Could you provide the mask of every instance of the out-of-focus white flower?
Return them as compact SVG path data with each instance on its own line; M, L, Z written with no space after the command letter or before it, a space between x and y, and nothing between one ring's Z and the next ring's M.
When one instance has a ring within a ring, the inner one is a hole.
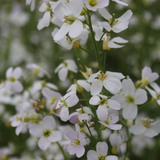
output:
M98 142L96 146L96 151L90 150L88 151L87 156L87 160L99 160L101 159L106 160L118 160L118 157L116 156L107 156L108 150L108 146L106 142Z
M73 72L77 73L78 71L77 65L75 64L74 60L64 60L63 63L62 63L55 69L55 73L59 72L58 73L59 78L61 81L65 81L68 73L68 69L69 70Z
M30 8L32 12L35 8L36 0L26 0L26 5L30 5Z
M79 19L78 21L78 16L79 16L83 8L83 4L82 0L76 0L72 1L69 1L69 3L59 3L56 8L55 7L54 13L63 23L59 31L55 34L54 39L55 41L59 41L60 40L68 33L71 38L75 38L81 34L83 29L83 25L81 21Z
M42 125L33 124L31 125L29 130L30 134L34 136L39 138L40 136L40 138L38 142L38 147L39 145L40 149L45 150L48 148L51 143L52 142L56 142L61 140L62 138L61 132L59 131L52 130L56 127L56 124L54 118L50 116L46 116L43 120Z
M132 14L133 14L131 10L126 11L121 17L116 19L117 18L112 17L112 15L110 15L110 13L104 8L102 9L97 10L99 11L99 13L109 22L99 22L100 26L101 24L103 28L104 27L107 31L111 31L111 30L116 33L118 33L128 28L129 22L130 17L131 19Z
M113 154L117 154L118 152L118 147L119 147L123 144L124 140L124 137L121 135L117 133L114 133L110 135L109 140L112 146L112 152Z
M160 134L160 121L157 121L153 122L153 120L149 119L145 119L139 122L138 120L135 125L132 126L129 130L130 132L136 135L140 135L142 134L146 136L147 137L153 138L153 137L158 135L159 132Z
M96 95L100 93L103 87L103 86L109 91L114 94L118 92L122 87L121 81L119 81L125 77L120 73L107 71L106 71L105 75L102 71L98 71L97 73L93 74L89 77L87 81L92 83L91 86L91 93L92 95Z
M20 78L22 73L22 69L20 67L16 67L13 71L13 68L11 67L7 69L6 74L7 79L5 87L7 92L21 92L23 90L23 86L22 85L18 79Z
M97 11L97 9L102 8L103 8L109 5L109 0L83 0L83 1L88 9L93 11Z
M85 145L87 144L84 136L83 135L72 130L68 130L65 134L65 136L68 140L63 143L68 145L67 147L67 151L68 151L70 155L72 155L77 154L75 155L79 158L82 157L85 152L84 144Z
M134 85L131 79L124 79L122 82L122 94L113 96L112 99L114 99L120 103L123 108L122 114L125 119L131 119L131 120L136 118L138 112L137 108L137 104L138 105L142 104L146 102L148 98L147 97L147 93L146 91L142 89L138 89L136 90Z
M28 64L27 63L26 68L32 70L34 75L36 75L41 78L45 75L49 78L51 77L49 73L40 66L35 64Z

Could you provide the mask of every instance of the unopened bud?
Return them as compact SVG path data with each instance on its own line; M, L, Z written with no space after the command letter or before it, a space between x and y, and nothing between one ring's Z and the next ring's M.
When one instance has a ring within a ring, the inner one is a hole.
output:
M96 124L94 122L90 122L90 127L92 127Z
M86 14L87 9L85 9L87 8L83 6L83 8L80 14L82 17L85 13Z
M146 87L145 83L143 83L140 88L143 89L145 89L145 85Z
M151 99L151 103L156 103L157 101L153 96Z

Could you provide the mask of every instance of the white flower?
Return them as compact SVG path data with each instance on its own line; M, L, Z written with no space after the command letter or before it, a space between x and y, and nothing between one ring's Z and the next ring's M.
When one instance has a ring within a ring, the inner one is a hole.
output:
M87 160L118 160L118 157L116 156L107 156L108 150L108 146L106 142L98 142L96 146L96 151L90 150L88 151L87 156Z
M62 3L58 4L54 11L54 13L63 23L60 29L56 34L54 37L54 40L57 41L61 40L64 36L68 33L71 38L75 38L81 34L83 29L83 24L79 19L78 21L78 16L79 16L83 8L83 4L82 0L71 0L73 1L69 1L69 3Z
M121 73L113 72L106 71L105 75L102 71L100 71L96 73L91 75L88 79L88 83L89 82L93 83L91 85L91 93L92 95L96 95L100 93L103 87L103 86L109 91L114 94L118 92L122 87L122 85L120 79L124 78L124 77Z
M145 103L147 100L147 94L145 90L141 89L136 90L134 85L131 79L124 79L122 82L122 94L120 95L116 95L112 97L112 98L116 100L120 103L123 108L122 114L125 119L131 119L131 120L136 118L138 112L137 108L137 104L138 105Z
M108 22L100 22L98 23L102 25L102 27L104 27L107 31L111 31L111 30L116 33L118 33L128 28L129 20L131 18L132 14L133 14L131 10L126 11L121 17L116 19L110 15L110 13L105 9L100 9L98 10L100 13Z
M85 145L87 144L84 136L72 130L68 130L65 135L68 140L66 143L68 144L67 148L67 152L68 151L70 155L72 155L77 154L75 155L79 158L82 157L85 152L84 144Z
M140 135L142 134L146 136L147 137L153 138L154 136L158 135L159 132L160 134L160 121L153 122L153 120L149 119L145 119L140 122L138 122L129 129L130 132L136 135Z
M50 116L46 116L43 120L42 125L32 124L30 127L30 131L29 129L30 134L34 136L39 138L40 137L39 141L38 142L38 146L41 148L39 149L46 150L48 148L51 143L52 142L56 142L61 140L62 136L60 131L57 131L53 130L56 126L54 118Z
M13 92L11 91L16 92L20 92L24 89L23 88L22 84L17 80L21 77L22 71L23 70L19 67L16 67L13 71L13 68L11 67L7 69L6 73L7 81L5 87L8 92Z
M49 78L51 77L49 73L40 66L35 64L30 64L26 65L27 70L28 69L31 69L32 70L34 75L36 75L41 78L45 75Z
M26 0L26 5L30 5L30 8L32 12L35 8L36 0Z
M68 106L69 108L74 106L79 102L79 98L76 96L74 92L70 92L68 93L63 97L61 98L57 104L57 108L56 106L57 109L61 107L62 107L61 111L60 112L60 117L62 121L67 121L69 117L69 111Z
M86 5L86 6L89 10L96 11L97 11L98 8L103 8L109 5L109 0L83 0L83 1Z
M58 73L59 78L61 81L65 81L68 73L68 69L69 70L76 73L78 72L78 69L74 61L72 60L64 60L64 62L59 65L55 70L55 73L59 72Z
M125 45L120 45L116 43L127 43L128 41L120 37L116 37L112 39L111 38L109 33L107 34L106 34L102 37L103 43L102 48L105 50L110 50L112 48L120 48L124 46Z
M113 154L117 154L118 152L118 147L122 145L124 141L124 137L121 135L117 133L114 133L110 135L109 140L112 146L112 152Z
M108 117L108 108L112 108L114 110L120 110L120 105L117 101L110 99L109 100L107 96L100 95L96 95L92 97L91 98L89 101L90 104L93 105L99 105L96 111L97 115L99 118L99 120L102 114L103 114L103 117Z
M153 82L153 83L150 84L154 90L151 89L147 87L146 88L149 92L151 95L157 102L160 105L160 87L156 83ZM154 91L155 90L155 91Z
M142 78L141 82L145 84L146 86L151 83L158 79L159 77L158 73L154 72L152 72L151 68L146 66L145 66L142 71Z

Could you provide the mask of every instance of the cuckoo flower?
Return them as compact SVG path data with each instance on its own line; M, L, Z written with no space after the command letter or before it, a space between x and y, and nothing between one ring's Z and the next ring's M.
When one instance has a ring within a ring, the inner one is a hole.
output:
M54 118L50 116L46 116L43 120L42 125L32 124L31 124L29 132L30 132L30 134L36 137L40 138L38 142L38 147L39 145L40 149L45 150L48 148L51 143L52 142L56 142L61 140L62 138L61 132L59 131L52 130L56 127L56 124Z
M56 8L55 7L54 13L58 19L60 19L63 23L59 31L55 34L54 39L55 41L59 41L60 40L68 33L71 38L75 38L81 34L83 29L83 23L77 18L79 17L81 12L83 8L83 4L82 0L71 0L73 1L69 1L69 3L59 3Z

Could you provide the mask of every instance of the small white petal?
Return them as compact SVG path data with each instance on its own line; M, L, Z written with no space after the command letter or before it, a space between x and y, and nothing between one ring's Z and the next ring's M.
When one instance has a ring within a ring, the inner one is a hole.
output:
M48 138L42 137L41 137L38 142L38 145L41 150L46 150L49 146L51 142L50 142Z
M130 132L136 135L140 135L146 131L146 128L140 123L141 124L137 124L133 126L129 129L129 133Z
M106 156L108 152L108 146L106 142L98 142L96 146L96 150L99 155L102 154L100 155Z
M51 116L46 116L45 118L44 116L43 123L43 129L48 129L53 130L56 126L56 124L54 118Z
M41 137L42 135L42 126L36 124L32 124L29 130L30 134L36 137Z

